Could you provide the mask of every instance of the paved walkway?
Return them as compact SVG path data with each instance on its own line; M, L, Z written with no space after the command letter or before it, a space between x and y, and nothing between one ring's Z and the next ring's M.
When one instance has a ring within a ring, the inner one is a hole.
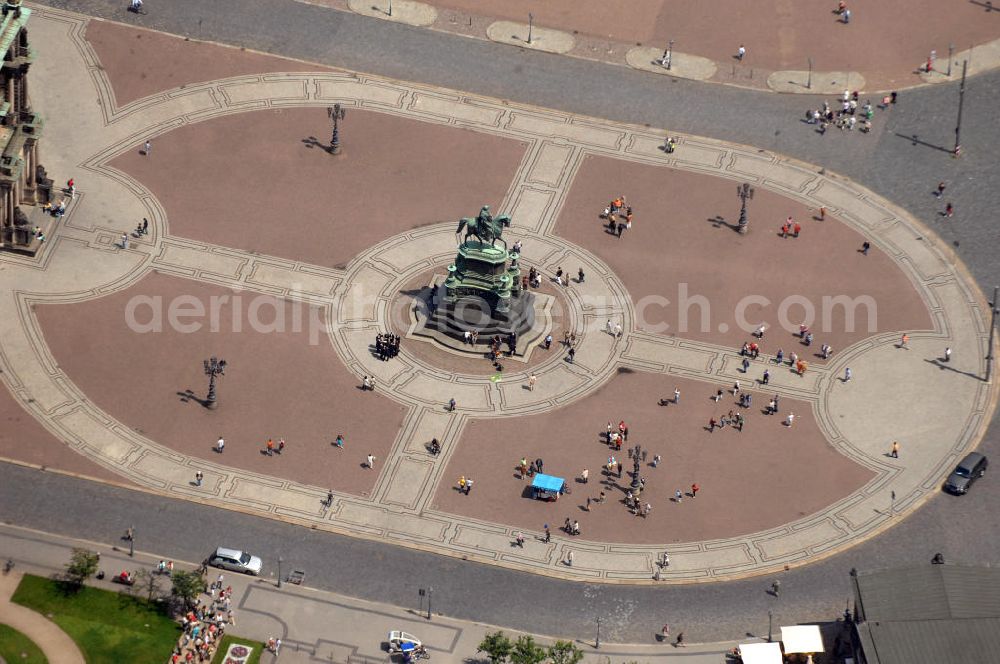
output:
M778 528L741 537L673 546L670 581L714 580L764 573L824 557L891 526L896 513L917 509L960 455L976 443L993 407L991 387L981 381L987 333L983 302L948 248L896 206L853 183L782 156L696 136L682 136L676 153L662 152L663 131L599 121L361 75L302 73L242 77L192 85L117 108L104 73L82 38L83 18L47 9L32 19L39 59L34 70L36 107L46 114L49 174L75 173L87 214L72 212L37 262L3 256L7 276L17 288L0 296L3 380L29 412L81 453L141 485L191 499L322 528L546 574L612 582L650 582L662 546L639 547L556 538L527 557L510 554L511 527L438 513L429 502L449 457L431 458L422 445L428 438L456 439L469 418L544 411L598 390L621 366L727 384L741 376L733 350L708 343L634 333L632 304L613 272L582 248L556 239L550 232L580 161L589 154L662 165L755 184L811 207L824 206L893 258L920 293L933 317L933 329L913 335L910 354L897 351L898 331L879 333L840 351L833 362L775 390L811 403L831 445L877 472L874 480L829 508ZM532 144L501 207L518 219L514 235L549 248L544 268L551 273L561 261L589 265L587 286L609 303L606 308L578 311L578 366L553 361L537 371L546 392L529 401L520 389L524 374L497 385L483 378L436 373L405 355L396 363L378 363L366 349L374 330L385 328L386 304L399 285L427 266L418 256L451 241L452 225L421 228L376 245L341 270L312 266L172 236L165 211L141 183L107 167L112 157L183 124L264 107L328 105L333 99L414 119L432 120L527 141ZM325 487L300 485L192 459L143 436L96 408L51 358L30 307L36 303L80 300L123 289L153 269L206 283L237 287L328 307L336 314L331 339L346 364L358 375L375 375L410 412L369 498L337 494L330 510L323 507ZM113 243L144 216L153 223L149 238L120 251ZM627 322L624 344L595 332L611 312ZM454 393L462 407L451 415L439 410L440 394ZM353 288L378 295L361 307L346 307ZM887 444L895 437L904 440L906 453L899 459L886 459ZM99 102L79 104L72 115L55 112L67 96ZM190 479L197 468L205 470L204 486L192 488ZM955 350L951 364L936 361L945 345ZM849 386L838 379L849 365L856 374ZM571 568L562 563L571 551L577 560ZM912 409L919 401L937 408Z
M83 664L85 660L81 652L73 640L54 623L38 613L19 605L11 603L10 599L23 576L23 572L14 572L0 577L0 622L21 632L31 639L42 651L50 664Z

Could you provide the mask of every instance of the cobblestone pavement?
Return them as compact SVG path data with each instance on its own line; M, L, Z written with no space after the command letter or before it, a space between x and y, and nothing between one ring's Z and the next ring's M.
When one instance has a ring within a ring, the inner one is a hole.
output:
M947 80L949 54L954 64L967 60L981 67L996 66L1000 52L1000 28L994 11L986 3L972 2L945 6L931 0L847 3L852 15L848 25L836 11L836 3L787 4L761 1L750 8L736 0L722 0L706 6L665 0L642 0L622 5L610 3L575 3L570 0L558 0L540 5L524 0L489 3L472 0L397 1L390 17L386 0L298 0L314 4L472 37L487 38L502 43L661 71L660 59L670 43L673 52L672 75L753 87L767 87L784 92L837 91L838 87L886 89ZM709 64L709 69L685 67L691 57ZM747 47L746 57L739 61L734 57L740 44ZM931 73L924 72L932 50L936 57ZM532 39L528 41L529 13L531 17Z
M906 212L863 187L784 156L686 134L674 154L661 151L663 130L616 124L355 74L310 72L236 77L192 85L119 107L109 92L112 87L83 37L85 21L50 9L36 17L35 34L40 37L36 105L49 116L50 173L85 171L77 181L81 194L39 260L5 259L5 268L17 288L4 299L4 380L31 413L80 453L140 484L177 495L322 528L562 577L635 582L651 580L662 546L630 546L625 554L616 543L556 538L527 558L510 552L511 526L465 519L435 510L430 501L454 446L435 459L424 448L429 437L455 440L469 419L539 413L588 395L606 383L621 365L728 385L741 376L733 349L702 340L658 337L637 332L635 306L615 272L591 252L550 233L581 160L592 154L754 183L814 210L822 206L890 257L917 291L931 317L930 328L913 332L910 353L897 350L899 329L881 330L840 351L827 366L813 368L803 377L775 377L775 392L810 402L829 444L875 473L875 478L838 502L782 526L737 537L687 542L673 547L669 581L723 579L778 570L816 560L877 533L895 521L890 508L910 512L937 491L937 482L960 454L978 441L993 406L991 389L980 381L987 333L981 298L951 253ZM374 245L342 268L321 267L174 236L168 212L143 183L108 165L117 156L186 125L259 108L324 107L335 100L413 120L432 120L529 144L502 204L517 221L514 236L531 241L547 274L561 263L584 266L593 277L574 291L583 301L568 317L580 338L575 365L554 359L536 369L545 392L528 398L517 371L497 384L484 377L436 372L405 354L393 363L378 362L367 348L375 331L388 328L387 305L405 282L429 267L426 258L453 246L453 223L411 229ZM50 355L31 309L45 303L78 301L123 290L153 270L328 308L332 346L355 376L374 375L408 414L368 497L337 490L332 506L324 507L324 486L279 481L180 454L98 408ZM123 250L114 242L144 216L152 221L151 234ZM608 315L622 320L627 334L618 342L600 331ZM71 98L96 98L70 117L50 111ZM885 457L889 440L904 439L906 452L899 460ZM442 413L443 394L455 396L461 405L455 413ZM909 403L931 399L939 408L914 412ZM937 359L945 345L956 351L947 366ZM190 482L195 469L206 471L203 486ZM849 365L856 372L853 383L838 378Z

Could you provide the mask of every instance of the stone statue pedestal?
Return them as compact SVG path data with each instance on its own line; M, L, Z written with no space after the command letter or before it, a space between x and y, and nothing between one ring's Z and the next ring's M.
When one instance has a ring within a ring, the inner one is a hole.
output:
M448 276L434 275L430 285L422 290L410 311L411 325L406 337L431 342L451 352L480 356L488 352L493 336L499 334L505 342L511 331L517 331L517 348L512 360L527 362L531 353L543 337L552 331L551 311L555 298L541 293L520 292L509 300L509 310L502 313L495 311L487 299L477 294L458 296L451 300L445 294ZM465 330L479 332L478 344L470 344L465 341Z
M448 267L448 276L444 283L446 292L443 299L445 303L455 304L464 298L475 298L485 300L489 305L489 311L491 316L500 320L508 317L511 309L511 298L513 293L520 290L519 268L517 268L518 254L509 254L505 248L499 248L476 241L466 241L459 247L455 262ZM506 264L509 258L514 269L513 274Z

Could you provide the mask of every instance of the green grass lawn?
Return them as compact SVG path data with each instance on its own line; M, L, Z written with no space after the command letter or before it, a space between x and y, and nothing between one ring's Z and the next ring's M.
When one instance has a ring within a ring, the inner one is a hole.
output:
M24 634L4 624L0 624L0 660L13 664L17 663L24 664L48 664L48 660L37 645Z
M224 656L231 644L240 644L254 648L248 663L249 664L259 664L264 648L264 644L262 643L229 635L225 635L221 641L211 664L222 664Z
M67 633L78 644L88 664L119 664L126 662L133 664L161 664L167 660L180 635L180 625L174 621L157 605L119 593L84 587L75 592L68 592L60 582L26 574L11 599L16 603L34 610L48 617Z

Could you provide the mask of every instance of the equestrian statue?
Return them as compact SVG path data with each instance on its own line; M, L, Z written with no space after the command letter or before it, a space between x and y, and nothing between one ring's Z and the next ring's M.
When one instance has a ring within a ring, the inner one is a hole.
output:
M501 237L503 228L511 226L510 215L501 215L495 218L490 212L489 206L485 204L476 218L462 218L456 231L456 235L460 234L462 230L466 230L464 241L468 243L469 237L475 237L482 243L495 247L495 242L499 239L506 251L507 243Z

